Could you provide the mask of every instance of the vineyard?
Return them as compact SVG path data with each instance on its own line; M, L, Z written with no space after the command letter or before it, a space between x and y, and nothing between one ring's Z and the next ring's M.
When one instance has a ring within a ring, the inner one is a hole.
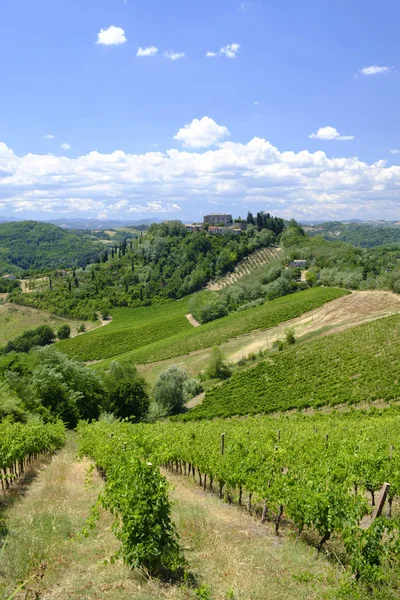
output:
M208 289L217 291L237 282L243 277L251 274L254 270L264 266L279 256L281 251L279 247L268 247L254 252L250 255L242 260L236 267L233 272L213 283L208 286Z
M335 288L326 288L318 287L299 292L267 302L263 305L238 312L205 324L195 329L190 326L180 333L155 341L148 339L146 344L141 347L118 356L118 360L124 361L131 360L138 364L154 362L187 354L194 351L220 344L237 336L249 333L258 329L266 329L305 313L339 297L346 295L347 291ZM62 350L74 357L73 345L64 345ZM100 364L100 368L106 367L107 362ZM87 339L93 339L95 334L90 334ZM107 335L104 339L104 345L107 346ZM159 328L164 326L158 321Z
M21 477L25 471L28 464L42 453L54 452L63 446L65 442L65 432L64 425L60 422L53 424L32 423L32 424L11 423L7 421L0 422L0 475L1 487L3 491L9 488L11 482Z
M398 345L400 333L400 315L394 315L355 327L350 330L286 349L282 353L272 353L267 360L254 367L233 375L229 380L207 392L203 403L181 417L186 420L273 412L346 403L351 404L381 400L386 402L400 398L400 381L398 375L400 364Z
M122 543L121 554L128 561L143 560L137 555L142 549L131 545L146 524L145 545L162 531L168 536L165 558L180 556L175 541L173 524L164 521L158 512L165 501L166 484L154 465L163 465L193 479L206 490L212 491L228 502L247 507L250 513L258 514L263 522L269 520L274 524L276 535L284 524L310 540L318 536L316 545L320 551L331 538L338 540L345 550L348 564L356 578L379 581L384 561L397 561L399 552L397 507L400 493L400 454L398 444L400 433L400 419L396 411L377 416L358 413L320 417L268 418L209 422L188 424L166 423L152 425L108 424L82 425L79 430L81 453L91 456L106 477L106 501L102 503L118 514L117 530ZM389 485L387 517L382 515L383 501L374 509L378 492L386 481ZM131 536L124 529L130 522ZM157 501L157 494L161 494L162 502ZM155 526L156 520L165 529ZM167 507L164 517L170 513Z
M58 342L58 349L71 357L85 361L99 360L121 354L126 352L175 335L192 329L185 316L188 308L188 301L185 300L140 308L114 309L112 322L105 327L78 337Z

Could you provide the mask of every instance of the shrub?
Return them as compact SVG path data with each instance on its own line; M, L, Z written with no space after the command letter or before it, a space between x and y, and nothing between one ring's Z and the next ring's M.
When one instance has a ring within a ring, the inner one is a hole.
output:
M288 328L285 333L286 337L286 342L290 345L291 345L295 344L296 340L295 336L295 332L293 328Z
M59 328L57 332L57 337L60 339L58 340L68 339L70 336L71 330L69 325L68 324L64 324Z
M139 421L143 419L148 411L149 407L149 399L145 380L139 375L135 366L128 363L121 364L113 360L110 365L109 371L104 375L104 384L107 396L106 406L108 411L118 418L130 418Z
M226 379L230 377L231 373L231 369L224 361L222 352L219 347L213 347L209 365L207 369L207 374L210 378L215 379Z
M153 395L155 402L162 411L166 414L178 413L182 408L187 399L187 384L188 378L186 372L182 369L172 364L167 370L160 374L153 389Z

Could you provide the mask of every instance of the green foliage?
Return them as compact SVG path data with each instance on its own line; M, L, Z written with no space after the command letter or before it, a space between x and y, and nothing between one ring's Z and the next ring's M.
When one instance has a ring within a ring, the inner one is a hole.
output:
M149 323L144 323L125 329L113 329L111 324L96 331L96 335L90 334L80 336L57 346L64 352L82 360L96 360L110 357L121 354L129 350L141 347L158 340L163 340L181 332L190 331L193 329L183 314L178 316L169 318L161 318Z
M78 269L67 277L57 276L52 277L48 288L26 294L11 294L11 300L17 303L47 310L58 315L87 319L95 312L121 307L132 307L148 305L153 302L181 298L200 289L212 278L223 275L230 270L243 258L257 249L270 245L275 239L275 233L265 236L265 230L244 232L240 235L229 232L223 235L209 235L206 231L189 233L178 220L150 226L141 244L135 241L131 248L122 242L118 247L107 247L99 261L86 270Z
M263 413L344 403L359 403L377 400L390 401L400 397L400 384L396 374L400 367L398 348L398 341L400 334L400 315L394 315L355 327L350 330L332 335L298 346L291 347L282 352L271 354L268 361L233 375L229 381L208 391L202 404L190 411L181 418L190 419Z
M142 568L150 574L167 579L181 577L185 563L179 545L175 527L171 519L171 502L168 496L170 489L168 482L160 473L158 467L154 466L143 457L143 450L128 437L129 425L125 424L108 425L104 423L89 425L81 423L78 429L80 455L86 455L93 459L100 470L107 475L104 492L99 496L99 503L115 515L114 531L121 545L116 557L121 557L129 566Z
M8 482L16 477L18 470L21 470L22 463L25 459L41 452L53 452L62 447L65 442L65 434L64 425L60 422L52 424L45 424L38 422L33 422L28 424L16 423L12 423L5 419L0 425L0 468L3 472L0 476L0 480ZM6 475L4 469L10 469Z
M11 353L3 357L0 363L0 385L3 390L3 401L0 405L5 403L6 409L17 420L26 420L32 415L38 415L47 420L61 419L70 427L74 427L80 418L97 418L103 406L104 398L104 392L101 378L95 371L85 368L84 364L71 359L57 351L53 346L34 350L27 354Z
M127 363L123 365L114 361L110 365L109 369L105 374L103 380L107 398L105 405L108 411L112 413L115 417L124 419L128 418L132 420L140 421L146 415L149 408L149 400L147 392L147 388L145 380L139 375L135 366Z
M71 329L69 325L68 324L64 324L59 328L57 332L57 336L59 340L67 339L70 337Z
M68 427L74 427L80 419L95 419L99 416L104 394L103 386L100 376L80 363L69 358L52 348L46 348L37 351L36 356L37 364L32 372L31 389L34 396L51 414L55 415L64 421Z
M323 304L346 294L345 290L330 288L314 288L273 300L255 308L232 314L196 328L191 327L177 334L151 342L150 338L137 349L118 356L118 360L124 362L128 359L136 364L154 362L183 355L200 349L218 345L236 336L248 333L256 329L266 329L296 317ZM74 339L62 346L63 351L74 356ZM88 342L94 339L95 333L90 333L85 336ZM90 360L90 348L89 343L85 360Z
M289 328L285 331L285 335L286 341L288 345L292 345L296 343L295 332L293 328Z
M6 382L0 380L0 422L4 419L8 417L14 421L25 421L27 418L27 414L22 405L22 402L14 390L13 391Z
M303 532L318 534L320 550L330 538L340 538L348 554L347 566L357 580L371 584L386 584L385 569L398 566L399 550L399 522L397 517L393 519L378 517L368 529L363 529L362 519L373 510L366 500L366 493L371 487L377 492L385 481L390 481L393 498L398 498L400 491L400 454L397 450L389 457L389 446L396 443L400 434L400 411L388 410L381 415L365 414L361 412L310 417L302 416L273 418L263 417L190 423L165 422L148 425L118 425L107 430L114 436L107 442L106 430L102 432L101 439L109 457L113 448L121 449L126 444L126 455L133 450L153 465L159 464L179 468L189 464L214 484L214 490L219 488L232 501L241 499L241 489L252 495L253 507L265 506L265 518L274 523L277 534L283 517L299 535ZM221 455L221 436L224 432L224 453ZM123 458L123 451L117 450L119 456Z
M153 395L155 403L162 409L162 413L166 415L173 414L179 412L188 398L186 386L188 379L186 372L182 369L174 365L173 365L161 373L156 382L153 389Z
M3 350L6 354L13 351L26 353L36 346L45 346L50 344L54 341L56 337L52 328L48 325L42 325L37 328L32 330L27 330L22 334L16 338L8 342ZM63 327L69 327L67 324Z
M86 233L66 230L54 225L32 221L5 223L0 224L0 275L7 272L20 272L24 270L44 270L61 267L83 266L88 263L95 261L103 247L100 243L92 241Z
M221 379L223 380L229 378L231 374L231 370L225 361L221 349L215 345L212 350L209 364L206 372L207 376L213 379Z
M360 223L327 222L307 228L308 235L322 235L328 240L339 240L357 246L367 248L371 248L388 244L400 243L400 228L397 223L374 224Z
M3 278L0 278L0 293L10 293L14 291L20 290L20 284L19 280L11 280Z
M222 295L215 292L211 292L207 291L196 294L189 300L189 309L195 319L201 323L205 323L227 315L228 313L228 306L226 300Z

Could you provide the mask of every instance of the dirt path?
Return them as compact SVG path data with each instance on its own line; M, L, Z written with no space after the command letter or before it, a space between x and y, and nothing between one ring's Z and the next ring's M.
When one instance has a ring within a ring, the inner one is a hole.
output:
M110 324L112 321L112 316L111 316L106 319L100 318L99 319L100 323L101 324L96 326L91 329L81 332L77 332L69 337L71 337L71 338L79 336L89 332L89 331L93 331L100 328ZM92 361L95 362L99 362L97 361ZM87 363L85 364L89 364L91 363Z
M270 349L274 341L285 337L285 331L289 328L294 328L296 338L300 338L306 335L324 335L341 331L353 326L381 317L400 312L400 296L390 292L376 291L370 291L362 292L356 291L348 295L330 302L297 318L266 330L256 330L248 334L237 337L219 345L228 362L235 363L253 353ZM211 349L207 348L186 355L163 361L138 366L139 371L152 386L159 374L173 364L185 369L190 377L197 377L201 371L205 369L209 360Z
M102 487L102 483L95 472L91 478L87 476L88 460L77 461L74 435L70 433L66 447L43 468L25 496L8 511L6 520L9 531L8 543L0 555L0 598L8 598L21 582L30 579L23 589L13 597L17 600L32 598L47 600L187 600L198 598L256 600L318 600L339 587L341 575L338 569L322 558L316 562L315 551L301 543L297 544L288 538L273 536L271 526L261 526L250 516L206 493L189 479L167 474L175 488L172 494L174 501L173 518L177 525L181 545L188 563L188 569L203 590L210 589L208 594L200 595L197 589L186 585L172 585L164 584L124 565L121 560L109 561L119 547L112 529L113 516L101 510L98 526L85 537L79 534Z
M276 537L271 524L262 525L246 512L223 502L216 496L206 492L190 478L164 471L163 473L174 487L172 497L176 503L174 514L185 553L191 567L196 573L201 572L202 579L210 586L210 598L221 600L228 598L237 598L243 600L319 600L336 586L341 576L338 569L324 559L315 560L315 550L302 543L297 543L285 535ZM302 577L307 572L311 577Z
M400 296L390 292L374 291L361 292L355 291L348 296L343 297L328 303L299 317L281 324L268 330L251 333L251 340L237 351L227 355L228 361L234 363L250 354L271 348L274 341L284 338L287 328L294 328L296 338L318 332L324 335L335 332L343 331L349 328L378 318L400 312Z
M200 327L202 325L192 316L193 315L189 313L185 315L185 316L191 325L196 328L196 327Z

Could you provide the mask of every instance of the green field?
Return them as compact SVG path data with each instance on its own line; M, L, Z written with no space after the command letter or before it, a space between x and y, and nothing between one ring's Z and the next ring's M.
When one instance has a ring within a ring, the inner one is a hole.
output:
M266 329L296 317L348 293L344 290L333 288L314 288L273 300L257 307L229 315L196 328L188 328L183 322L184 317L182 312L182 331L171 336L164 326L163 310L159 306L150 320L147 316L142 326L137 325L138 315L133 308L130 314L136 324L134 334L141 342L125 353L115 351L107 339L112 333L112 329L105 328L102 332L97 332L66 343L59 344L60 349L71 356L83 356L80 344L86 343L86 360L93 360L92 342L99 336L100 340L96 347L96 355L99 356L101 344L103 348L103 358L108 360L112 356L121 361L131 361L137 364L151 363L187 354L191 352L223 343L234 337L248 333L258 329ZM131 344L128 327L123 327L120 333L125 336L127 348ZM97 368L105 368L109 361L105 360ZM142 337L141 330L154 333ZM173 302L170 310L178 304Z
M208 391L202 404L183 415L182 419L198 419L273 412L344 403L359 403L379 400L388 401L400 398L400 382L399 378L400 358L398 343L400 332L400 315L394 315L355 327L347 331L287 349L281 353L272 353L267 361L234 375L223 384Z
M61 318L44 311L12 304L0 305L0 345L4 344L8 341L18 336L28 329L34 329L44 324L49 325L56 330L62 325L66 323L70 325L73 336L82 322L77 320ZM90 322L85 322L85 326L87 330L96 327L96 323Z
M58 349L70 356L85 361L100 360L124 353L133 349L142 347L152 342L170 337L182 332L189 331L193 329L184 315L188 312L188 301L185 300L147 307L133 309L127 308L120 308L112 311L113 320L110 324L90 334L58 343Z

